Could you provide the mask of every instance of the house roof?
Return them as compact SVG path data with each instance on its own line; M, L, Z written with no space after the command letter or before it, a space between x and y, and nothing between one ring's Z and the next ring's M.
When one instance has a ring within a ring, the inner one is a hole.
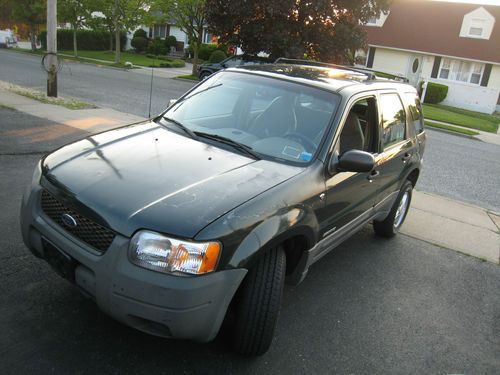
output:
M422 0L395 0L391 6L389 15L382 27L370 26L366 25L367 41L369 45L386 47L423 52L439 55L451 56L500 64L500 6L495 6ZM460 37L461 28L464 16L481 7L485 8L496 20L489 40Z

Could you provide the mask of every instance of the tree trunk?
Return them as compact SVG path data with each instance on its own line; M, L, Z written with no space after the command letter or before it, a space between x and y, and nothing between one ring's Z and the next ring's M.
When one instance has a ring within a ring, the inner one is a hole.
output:
M109 29L110 39L110 49L108 50L113 51L113 43L114 31L111 29Z
M76 25L73 25L73 38L74 56L77 57L78 57L77 46L77 29Z
M199 27L198 26L197 35L195 39L194 37L192 41L193 45L193 54L194 54L193 58L193 62L192 75L195 76L198 74L198 61L199 49L202 44L203 38L203 26Z
M35 26L34 24L30 24L29 26L29 30L31 45L31 49L34 53L35 52L37 48L36 43L36 37Z
M120 52L120 31L117 27L115 30L115 63L120 63L121 59Z

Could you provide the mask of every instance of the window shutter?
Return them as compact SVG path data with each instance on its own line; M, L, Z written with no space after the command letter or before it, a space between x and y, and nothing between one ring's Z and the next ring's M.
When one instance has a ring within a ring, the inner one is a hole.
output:
M369 47L367 62L367 68L372 68L373 66L374 57L376 48L372 47Z
M492 68L492 64L486 64L484 70L484 71L480 85L486 87L487 87L489 80Z
M438 77L439 69L441 61L441 56L435 56L434 61L434 62L431 74L431 78L436 78Z

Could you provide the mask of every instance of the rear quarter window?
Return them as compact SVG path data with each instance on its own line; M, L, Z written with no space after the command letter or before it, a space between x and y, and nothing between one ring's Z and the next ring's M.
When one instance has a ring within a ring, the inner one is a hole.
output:
M380 106L382 114L383 128L382 140L384 149L387 149L396 144L404 140L406 135L406 115L404 107L398 94L394 93L388 94L380 94Z

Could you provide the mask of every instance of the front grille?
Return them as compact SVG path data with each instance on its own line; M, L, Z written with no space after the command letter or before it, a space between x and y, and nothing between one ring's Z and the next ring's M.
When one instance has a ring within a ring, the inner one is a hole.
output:
M55 198L47 191L43 189L41 197L41 205L43 212L63 229L84 242L101 252L105 252L111 244L115 236L114 232L96 223L66 206ZM64 214L69 214L76 222L76 226L71 227L64 223L62 216Z

